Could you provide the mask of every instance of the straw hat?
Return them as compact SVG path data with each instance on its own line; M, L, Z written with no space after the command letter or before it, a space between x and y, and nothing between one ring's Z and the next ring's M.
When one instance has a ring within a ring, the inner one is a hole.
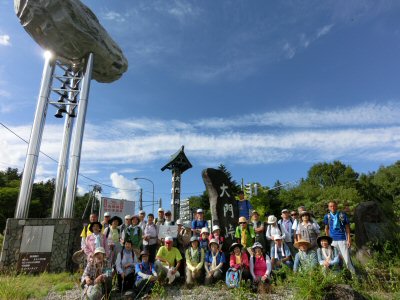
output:
M303 239L300 239L300 240L294 243L294 247L298 249L299 249L301 245L305 245L307 248L308 250L311 246L311 243Z

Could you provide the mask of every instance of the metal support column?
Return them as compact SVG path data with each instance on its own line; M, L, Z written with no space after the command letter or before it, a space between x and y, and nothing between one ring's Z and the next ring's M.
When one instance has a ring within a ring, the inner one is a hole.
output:
M86 60L81 83L81 90L79 96L77 118L74 132L74 136L71 154L70 155L70 170L69 170L65 201L63 217L66 218L73 218L73 209L76 193L78 178L82 145L88 101L93 65L93 53L90 53Z
M50 95L52 82L55 66L55 60L49 54L45 59L39 95L32 129L29 143L27 153L21 184L19 196L15 213L15 218L27 218L31 197L32 189L34 181L40 148L47 112L49 95Z
M68 105L68 111L65 115L64 131L60 155L59 158L57 173L55 185L55 190L53 198L52 214L51 217L54 218L59 218L61 214L61 209L65 186L66 177L68 165L68 156L70 147L72 130L74 117L73 112L74 114L75 106L73 105ZM76 91L70 91L68 96L68 100L70 103L73 102L76 95ZM78 81L76 78L72 78L70 82L70 88L73 89L77 85Z

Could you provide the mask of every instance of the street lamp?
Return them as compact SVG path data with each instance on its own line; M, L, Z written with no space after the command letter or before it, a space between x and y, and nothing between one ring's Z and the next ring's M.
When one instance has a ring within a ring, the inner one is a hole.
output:
M154 214L154 182L151 180L147 178L139 177L135 177L134 180L142 179L143 180L149 181L152 185L152 211Z

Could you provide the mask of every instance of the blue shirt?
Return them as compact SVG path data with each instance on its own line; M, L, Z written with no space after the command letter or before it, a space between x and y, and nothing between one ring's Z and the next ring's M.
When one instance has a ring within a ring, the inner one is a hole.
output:
M192 229L201 229L205 227L209 228L208 227L208 224L206 220L195 220L193 221L192 222Z
M337 211L336 214L340 214L338 215L339 221L339 228L335 228L334 223L334 219L329 213L324 216L324 224L328 226L329 228L329 233L330 237L332 237L333 241L341 241L346 240L346 225L350 223L348 217L346 213Z
M247 221L250 217L250 210L254 209L253 208L249 201L250 200L244 200L242 201L238 200L239 216L240 217L245 217Z
M135 273L137 274L136 281L137 282L143 279L139 274L139 272L143 272L141 273L148 275L153 275L154 267L151 263L147 263L141 262L142 263L137 263L135 267Z
M225 258L225 254L222 252L218 252L216 259L216 263L217 267L220 263L224 263L226 262ZM207 252L205 259L205 263L212 263L213 257L210 249L210 251Z

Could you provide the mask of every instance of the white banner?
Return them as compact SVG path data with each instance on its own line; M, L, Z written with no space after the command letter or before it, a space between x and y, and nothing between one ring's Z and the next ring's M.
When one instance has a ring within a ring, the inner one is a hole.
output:
M161 239L167 237L165 236L170 236L174 238L176 238L178 233L178 226L176 225L160 225L159 228L158 238Z

